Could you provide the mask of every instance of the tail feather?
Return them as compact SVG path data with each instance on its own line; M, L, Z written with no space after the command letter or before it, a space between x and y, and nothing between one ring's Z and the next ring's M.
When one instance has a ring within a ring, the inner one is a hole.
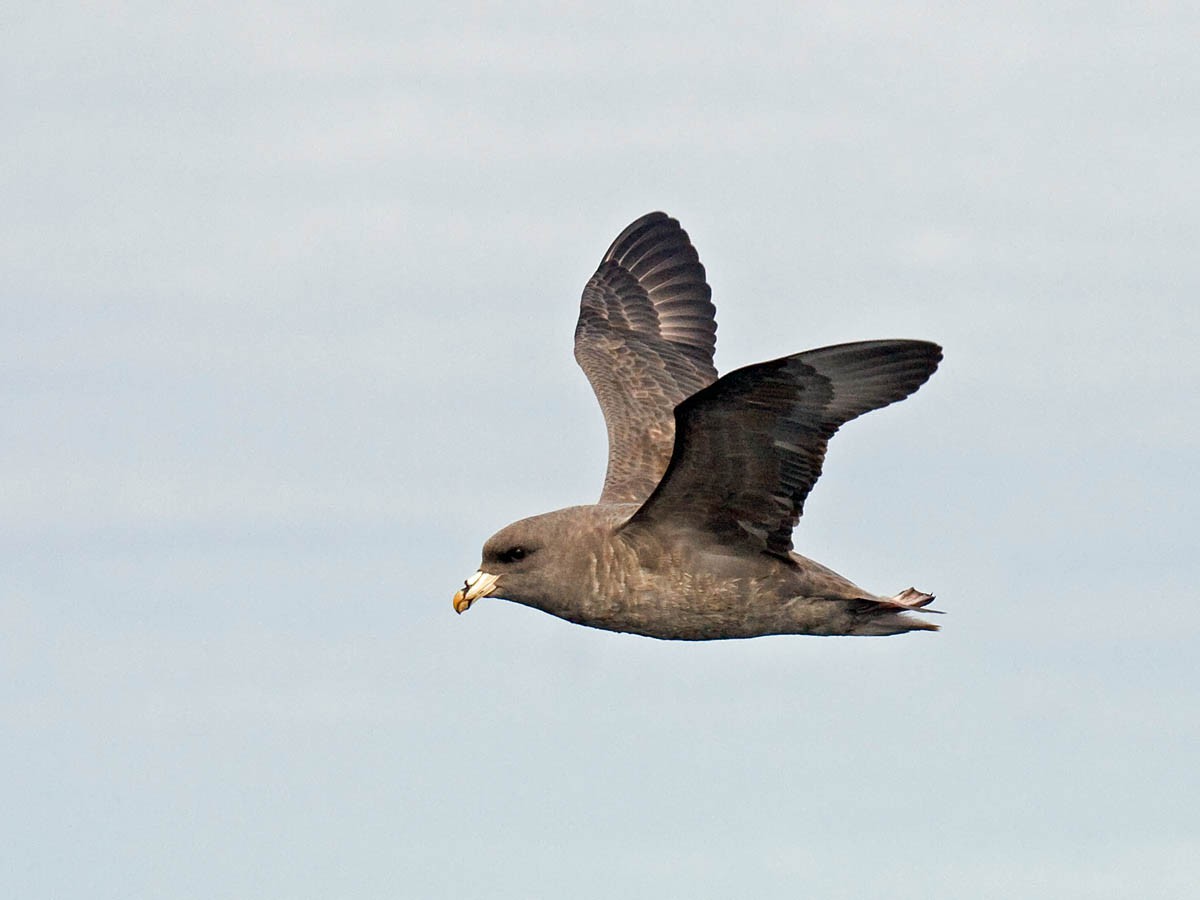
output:
M863 599L852 601L851 609L855 618L854 635L891 635L916 630L939 631L940 626L906 614L918 610L927 613L941 614L941 611L926 608L935 599L933 595L918 591L911 587L892 597L877 600Z
M934 595L922 592L911 587L886 600L893 604L908 609L916 609L921 608L924 612L942 614L942 611L925 608L936 599Z

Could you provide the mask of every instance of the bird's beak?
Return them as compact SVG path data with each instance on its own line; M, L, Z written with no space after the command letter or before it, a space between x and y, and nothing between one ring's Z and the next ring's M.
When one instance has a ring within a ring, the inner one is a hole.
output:
M484 572L480 569L464 582L464 588L455 593L453 600L453 605L456 612L460 614L466 611L474 601L482 597L490 596L495 587L499 576Z

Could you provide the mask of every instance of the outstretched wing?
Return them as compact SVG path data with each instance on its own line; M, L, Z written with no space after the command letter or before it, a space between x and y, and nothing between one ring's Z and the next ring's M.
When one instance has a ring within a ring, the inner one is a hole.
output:
M659 482L671 457L675 430L674 407L714 381L715 311L699 256L677 221L658 211L634 221L616 238L584 290L575 335L575 357L589 379L606 419L609 445L608 465L600 502L643 502Z
M921 341L890 340L846 344L814 350L739 369L683 402L676 411L676 440L668 471L628 525L675 526L709 533L722 543L761 550L786 558L792 547L791 536L809 492L819 477L828 441L841 425L866 412L899 401L917 390L934 372L943 355L938 345Z

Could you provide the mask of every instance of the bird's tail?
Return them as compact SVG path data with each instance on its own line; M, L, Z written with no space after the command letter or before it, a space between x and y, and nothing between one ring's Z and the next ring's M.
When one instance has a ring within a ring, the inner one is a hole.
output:
M858 599L849 601L855 621L853 635L891 635L916 630L938 631L941 626L907 615L916 610L921 610L926 613L940 614L940 611L925 608L935 599L933 595L918 591L911 587L890 598L876 599Z

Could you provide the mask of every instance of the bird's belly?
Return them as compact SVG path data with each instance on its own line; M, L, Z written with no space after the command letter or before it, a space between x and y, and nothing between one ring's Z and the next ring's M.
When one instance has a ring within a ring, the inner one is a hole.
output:
M613 631L633 633L667 640L706 640L753 637L768 634L791 633L796 630L792 603L774 597L753 579L707 579L702 576L690 575L679 581L647 577L634 584L624 584L622 589L595 595L578 613L564 617L581 624Z

